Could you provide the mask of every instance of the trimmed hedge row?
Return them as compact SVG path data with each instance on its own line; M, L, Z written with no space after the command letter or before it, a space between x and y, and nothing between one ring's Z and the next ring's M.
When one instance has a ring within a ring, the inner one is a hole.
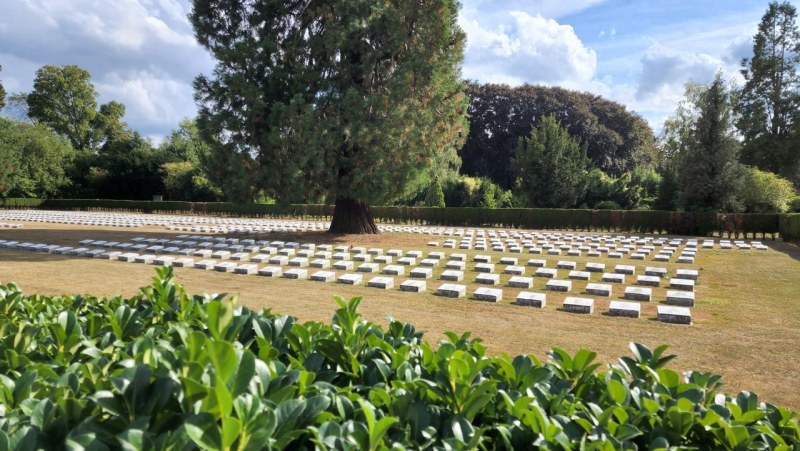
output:
M372 210L373 216L380 221L401 224L421 224L451 226L491 226L538 229L607 231L612 232L663 233L703 236L714 234L733 236L760 234L764 237L779 233L796 222L781 221L779 214L720 214L712 212L683 212L632 210L543 209L513 208L505 209L374 206ZM241 204L220 202L145 201L94 199L0 199L0 208L35 208L65 210L117 211L153 213L168 213L285 218L318 219L327 219L332 216L334 207L330 205L314 204ZM798 237L799 233L786 229L787 237Z
M794 214L789 214L781 215L780 222L780 232L783 240L797 244L800 244L800 213L796 213Z

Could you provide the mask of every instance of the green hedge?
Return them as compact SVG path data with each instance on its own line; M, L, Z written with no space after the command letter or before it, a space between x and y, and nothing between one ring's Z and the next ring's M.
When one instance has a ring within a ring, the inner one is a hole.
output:
M791 214L781 215L780 222L780 232L783 240L797 244L800 244L800 213Z
M422 224L448 226L492 226L518 228L561 230L583 230L626 233L666 233L684 235L705 236L715 234L737 237L744 235L775 235L793 223L780 220L781 214L720 214L713 212L680 212L637 210L539 209L516 208L500 209L456 207L439 208L431 207L374 206L372 212L377 221L399 224ZM159 213L313 219L329 219L333 213L333 205L311 204L242 204L221 202L145 201L97 199L10 199L0 199L0 208L35 208L65 210L115 211ZM787 229L788 237L799 235Z

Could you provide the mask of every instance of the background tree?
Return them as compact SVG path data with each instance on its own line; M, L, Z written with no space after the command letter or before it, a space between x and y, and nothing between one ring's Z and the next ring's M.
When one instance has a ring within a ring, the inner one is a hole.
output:
M111 132L124 130L125 126L119 122L125 111L123 104L114 102L101 106L98 112L97 96L88 71L77 66L69 65L62 67L47 65L36 71L33 91L27 95L28 116L33 120L49 127L56 132L66 137L75 149L97 151Z
M2 84L2 82L0 82L0 109L3 109L5 105L6 92ZM2 67L0 64L0 72L2 72Z
M555 208L568 208L576 206L578 201L583 198L586 188L588 159L585 150L579 141L568 133L553 116L545 116L537 126L531 129L529 137L521 137L511 162L516 171L515 194L525 206Z
M556 87L525 85L513 88L506 85L469 83L468 87L470 124L467 140L459 152L463 162L462 171L465 175L489 177L506 190L514 186L514 169L510 161L519 139L528 136L532 126L545 116L552 115L574 136L587 145L587 153L593 165L609 175L617 177L639 166L649 167L653 165L656 154L653 133L646 121L620 104L589 93L583 93Z
M435 177L428 190L426 197L425 205L432 207L446 207L445 198L442 186L440 182L438 177Z
M794 174L800 161L800 144L794 131L800 121L800 31L796 22L797 14L796 8L788 2L771 2L759 25L754 41L752 58L742 60L742 72L745 82L739 96L737 127L743 136L744 142L741 156L742 162L765 170L790 176Z
M218 61L213 78L201 76L195 80L196 97L200 105L199 126L216 139L215 153L244 156L235 161L253 166L247 172L256 174L257 184L266 194L282 201L304 201L310 198L336 199L330 232L377 233L368 205L405 196L413 182L428 171L439 155L461 145L460 135L466 130L466 100L458 71L466 36L457 25L458 3L454 0L378 2L364 0L306 1L265 0L244 2L232 0L195 0L190 17L198 40Z
M75 152L68 141L43 126L0 118L0 197L49 197L57 193L59 189L69 183L64 169L75 156Z
M796 193L790 181L775 174L757 169L758 168L749 167L745 170L741 189L738 195L747 212L760 213L782 213L788 210L791 202L795 199Z
M729 92L723 82L721 73L718 73L713 82L700 94L698 108L699 114L690 134L686 148L678 157L678 178L681 188L681 204L687 210L716 211L736 209L736 194L739 190L742 176L742 168L738 162L738 142L734 136Z

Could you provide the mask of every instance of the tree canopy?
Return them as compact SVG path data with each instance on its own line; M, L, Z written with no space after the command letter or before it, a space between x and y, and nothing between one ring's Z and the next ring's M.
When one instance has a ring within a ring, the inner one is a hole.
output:
M512 160L512 165L515 169L516 181L515 186L517 196L525 206L553 208L574 208L585 193L588 161L584 146L563 127L559 123L554 116L549 115L541 119L538 125L531 130L529 137L520 138Z
M5 103L6 92L3 85L1 81L0 82L0 109L4 109ZM0 72L2 72L2 67L0 64Z
M332 231L377 232L368 210L368 203L381 203L406 194L420 178L426 178L433 163L456 150L466 131L466 100L459 74L465 38L457 24L458 4L455 0L376 2L366 0L302 1L268 0L194 0L190 17L199 43L211 52L218 63L212 77L200 76L195 80L196 97L200 105L199 125L218 142L214 152L240 156L237 163L248 166L260 190L285 202L318 197L336 200L337 206L331 226Z
M758 31L754 37L753 57L742 61L742 75L746 81L739 94L738 116L737 125L743 137L742 161L768 171L794 176L800 161L800 135L797 130L800 125L800 40L796 8L788 2L771 2L758 27Z
M640 116L627 110L624 106L594 94L578 92L556 87L536 86L527 84L513 88L506 85L469 83L468 87L470 123L469 134L463 148L459 152L463 161L462 172L469 175L489 177L507 189L514 185L514 171L510 164L512 155L519 139L528 135L533 125L544 116L553 115L570 134L586 144L588 157L594 166L613 176L619 176L639 165L650 166L655 158L654 138L651 128Z

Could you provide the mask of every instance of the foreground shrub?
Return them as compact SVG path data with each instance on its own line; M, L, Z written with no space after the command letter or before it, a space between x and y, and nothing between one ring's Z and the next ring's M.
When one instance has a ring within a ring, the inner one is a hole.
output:
M24 296L14 284L0 287L0 449L311 449L463 448L506 449L616 449L686 447L701 449L785 449L800 446L800 429L795 412L760 402L756 394L743 392L734 397L719 394L720 376L702 373L679 374L665 367L673 356L664 355L665 345L653 350L633 343L633 355L599 373L594 352L583 350L572 355L555 348L545 364L530 356L487 356L479 340L450 333L436 346L427 343L412 325L391 321L386 329L363 320L357 311L360 299L340 300L330 326L316 322L298 323L295 318L241 308L223 295L190 296L175 282L170 269L161 269L155 281L131 299L115 298Z

